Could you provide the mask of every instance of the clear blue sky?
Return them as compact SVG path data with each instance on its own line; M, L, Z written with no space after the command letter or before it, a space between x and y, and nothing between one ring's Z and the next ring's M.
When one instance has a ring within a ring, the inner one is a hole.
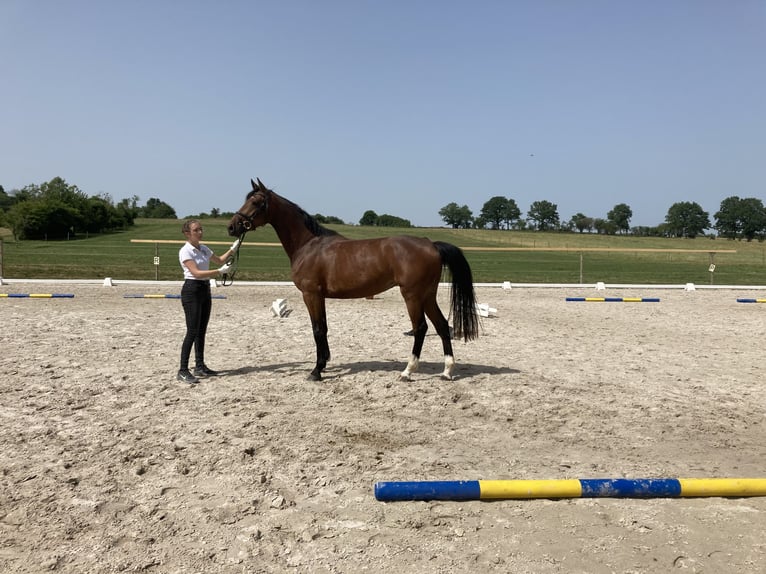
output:
M152 196L171 204L179 215L239 208L253 176L308 210L356 224L367 209L407 218L415 225L443 225L437 211L450 202L469 206L477 216L486 200L497 195L515 199L524 214L534 200L552 201L565 221L578 212L601 218L618 202L632 206L632 225L657 225L676 201L695 201L713 216L726 196L766 198L766 8L765 0L503 0L493 1L345 0L201 1L191 0L0 0L0 183L7 191L61 177L89 195L108 193L115 201L137 195L142 206Z

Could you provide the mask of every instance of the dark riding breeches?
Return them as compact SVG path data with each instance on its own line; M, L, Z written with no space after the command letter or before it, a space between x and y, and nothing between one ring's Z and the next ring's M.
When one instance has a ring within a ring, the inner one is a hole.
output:
M181 299L186 321L186 334L182 344L180 366L180 370L187 370L192 346L195 348L196 367L204 366L204 350L206 333L210 317L212 305L210 283L206 280L192 280L186 279L183 285L181 293Z

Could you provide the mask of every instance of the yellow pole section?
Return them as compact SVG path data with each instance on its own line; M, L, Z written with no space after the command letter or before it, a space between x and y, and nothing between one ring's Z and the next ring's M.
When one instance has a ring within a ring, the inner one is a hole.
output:
M760 478L742 478L738 479L730 478L722 478L718 479L678 479L681 486L681 497L735 497L758 496L766 496L766 479Z
M480 494L480 499L564 498L580 497L582 492L581 484L579 479L550 479L548 480L479 480Z

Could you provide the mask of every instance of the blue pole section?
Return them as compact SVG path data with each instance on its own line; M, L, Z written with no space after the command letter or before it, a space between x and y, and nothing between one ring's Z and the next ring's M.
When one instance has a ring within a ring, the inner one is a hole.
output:
M580 479L582 490L581 497L612 497L643 498L666 497L680 497L682 491L679 479Z
M374 485L375 498L380 501L420 501L441 500L458 501L479 500L481 495L479 481L422 481L400 482L379 482Z

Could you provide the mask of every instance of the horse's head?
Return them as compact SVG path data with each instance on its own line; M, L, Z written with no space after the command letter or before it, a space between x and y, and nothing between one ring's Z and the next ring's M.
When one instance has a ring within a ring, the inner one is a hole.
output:
M241 208L237 211L230 221L228 228L229 236L240 236L249 230L265 225L268 221L268 214L269 200L272 192L257 178L257 183L251 179L252 189L248 194L245 202Z

